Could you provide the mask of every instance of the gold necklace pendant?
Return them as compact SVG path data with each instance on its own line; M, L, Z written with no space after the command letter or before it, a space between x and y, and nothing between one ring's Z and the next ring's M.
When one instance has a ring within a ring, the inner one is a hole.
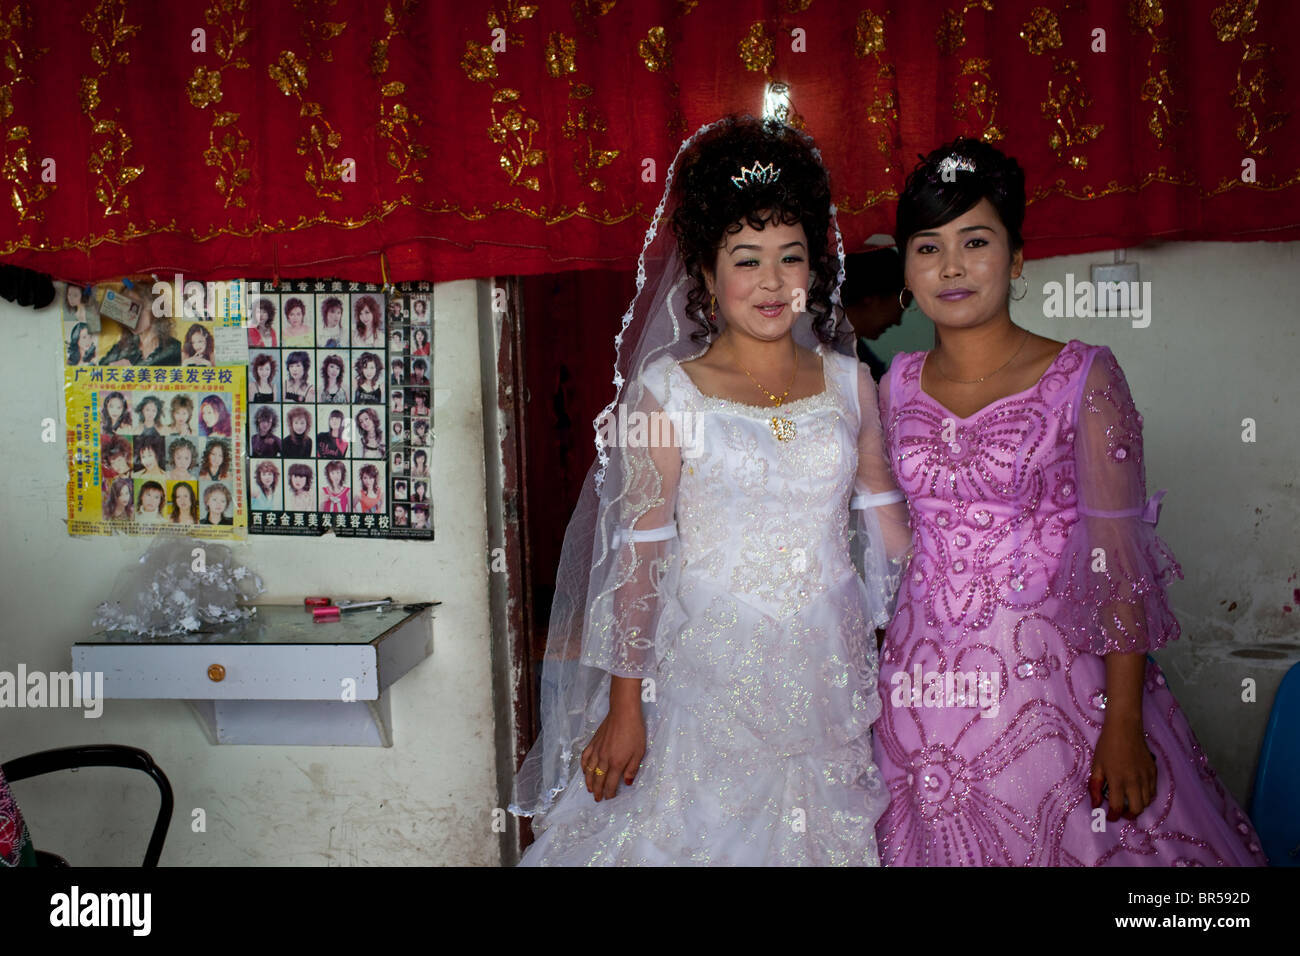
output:
M769 391L756 381L750 372L743 365L739 366L750 379L753 384L771 401L774 407L780 407L789 393L797 376L798 362L798 352L795 346L792 377L783 394L779 396ZM793 420L773 415L770 420L771 428L776 439L783 442L792 440L796 434L795 424Z

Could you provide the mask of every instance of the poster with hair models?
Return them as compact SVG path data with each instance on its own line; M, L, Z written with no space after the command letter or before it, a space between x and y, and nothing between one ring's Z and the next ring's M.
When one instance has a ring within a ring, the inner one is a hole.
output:
M65 387L70 475L68 487L68 528L72 535L177 533L224 539L244 537L247 524L243 470L244 370L238 366L200 369L86 368L71 370Z
M247 510L243 471L246 366L216 364L215 342L223 333L243 326L242 315L224 305L215 310L198 295L182 307L171 284L146 278L85 288L69 286L64 289L65 397L69 475L67 494L69 534L183 534L221 540L246 536Z
M63 288L63 350L65 367L181 367L211 368L226 364L242 364L243 357L232 358L220 346L228 331L243 327L242 302L248 291L239 280L217 283L186 282L179 274L161 281L149 276L84 287L66 283Z
M250 533L432 540L433 534L431 495L433 298L431 282L410 283L389 287L334 278L250 283L248 332L246 473Z

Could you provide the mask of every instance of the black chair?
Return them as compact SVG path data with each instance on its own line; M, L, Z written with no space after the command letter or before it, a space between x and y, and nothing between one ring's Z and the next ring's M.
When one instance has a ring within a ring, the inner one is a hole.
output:
M146 751L128 746L108 744L97 744L48 750L14 758L0 766L8 781L13 782L57 771L85 767L119 767L141 771L153 778L160 791L160 806L142 866L157 867L173 810L173 793L167 777ZM47 867L68 866L67 862L54 854L36 850L38 866Z

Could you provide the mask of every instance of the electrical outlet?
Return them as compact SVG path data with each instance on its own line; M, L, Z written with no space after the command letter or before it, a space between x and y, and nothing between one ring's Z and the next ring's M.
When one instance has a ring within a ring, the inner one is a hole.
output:
M1091 266L1091 279L1095 286L1100 283L1137 283L1139 279L1139 267L1137 262L1123 262L1119 263L1101 265L1095 264Z

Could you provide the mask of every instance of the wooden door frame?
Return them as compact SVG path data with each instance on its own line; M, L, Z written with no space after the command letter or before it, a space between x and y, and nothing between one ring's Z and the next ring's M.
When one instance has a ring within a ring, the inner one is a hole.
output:
M513 777L539 732L533 716L539 711L530 638L534 612L528 528L526 409L529 395L524 378L524 339L521 283L514 277L496 277L480 295L480 345L482 352L485 448L489 541L488 570L493 640L493 660L499 807L505 809L511 796ZM507 815L501 848L503 863L511 866L533 838L528 820ZM505 312L497 310L503 292Z

